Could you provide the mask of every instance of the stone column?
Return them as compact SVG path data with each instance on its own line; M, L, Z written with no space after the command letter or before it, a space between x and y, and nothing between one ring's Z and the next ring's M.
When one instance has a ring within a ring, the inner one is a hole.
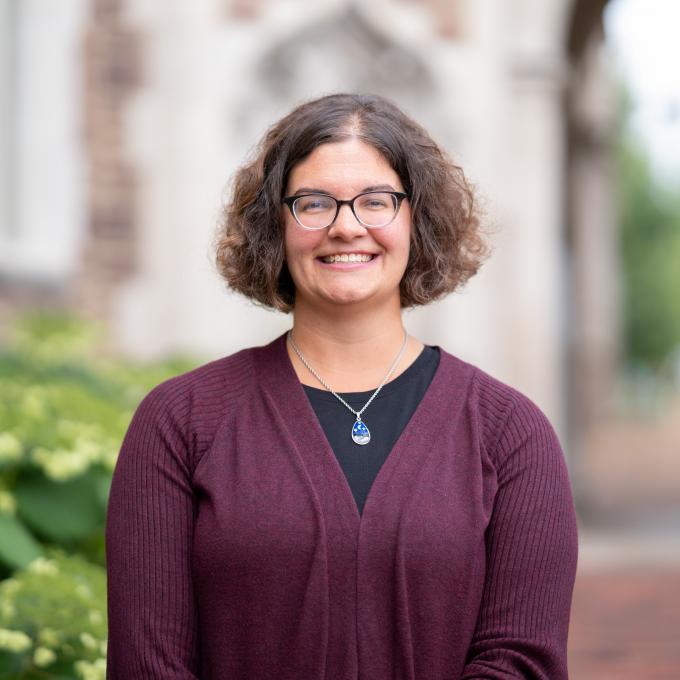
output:
M497 292L505 303L502 312L506 333L502 341L510 344L515 364L513 384L520 386L544 409L558 433L568 455L568 436L565 385L565 336L567 332L568 276L563 235L565 223L564 198L563 90L565 79L564 63L558 52L532 51L514 55L511 64L504 164L506 183L505 197L508 221L503 225L507 287Z

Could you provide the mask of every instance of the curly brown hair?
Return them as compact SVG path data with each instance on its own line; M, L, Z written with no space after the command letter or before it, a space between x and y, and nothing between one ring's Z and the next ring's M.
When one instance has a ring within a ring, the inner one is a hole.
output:
M320 145L345 140L350 137L358 138L377 149L400 177L411 205L412 235L407 266L400 284L401 308L427 304L460 287L476 273L491 250L482 236L480 214L471 185L460 167L453 162L422 127L407 116L394 104L381 96L338 93L321 97L301 104L269 128L255 149L254 157L235 172L230 199L223 208L213 244L218 272L231 288L260 305L287 313L294 309L295 287L285 261L281 202L291 169Z

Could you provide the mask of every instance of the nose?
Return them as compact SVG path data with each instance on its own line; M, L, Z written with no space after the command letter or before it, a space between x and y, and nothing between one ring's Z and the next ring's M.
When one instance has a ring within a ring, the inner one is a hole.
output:
M329 237L336 238L351 239L366 233L367 229L357 220L352 211L350 205L345 204L340 206L340 209L335 220L328 230Z

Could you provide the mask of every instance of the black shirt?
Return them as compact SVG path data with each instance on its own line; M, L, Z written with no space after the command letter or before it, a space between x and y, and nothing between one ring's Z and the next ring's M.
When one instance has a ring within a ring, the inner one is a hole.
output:
M302 385L345 475L355 499L358 509L361 514L372 483L400 435L406 426L426 391L438 366L440 356L437 348L426 345L413 363L399 376L385 385L361 416L371 435L370 443L358 446L351 438L351 433L356 417L338 399L325 389ZM338 392L340 396L357 411L363 407L376 389L362 392Z

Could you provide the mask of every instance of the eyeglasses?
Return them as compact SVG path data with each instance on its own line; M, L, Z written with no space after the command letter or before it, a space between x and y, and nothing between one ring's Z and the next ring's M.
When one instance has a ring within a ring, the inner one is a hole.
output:
M309 230L319 230L329 227L336 219L341 206L345 204L349 205L358 222L369 229L380 228L388 225L394 220L404 199L409 197L406 193L395 191L370 191L359 194L352 199L342 200L329 195L316 193L291 196L282 199L282 203L287 205L296 221L303 228Z

